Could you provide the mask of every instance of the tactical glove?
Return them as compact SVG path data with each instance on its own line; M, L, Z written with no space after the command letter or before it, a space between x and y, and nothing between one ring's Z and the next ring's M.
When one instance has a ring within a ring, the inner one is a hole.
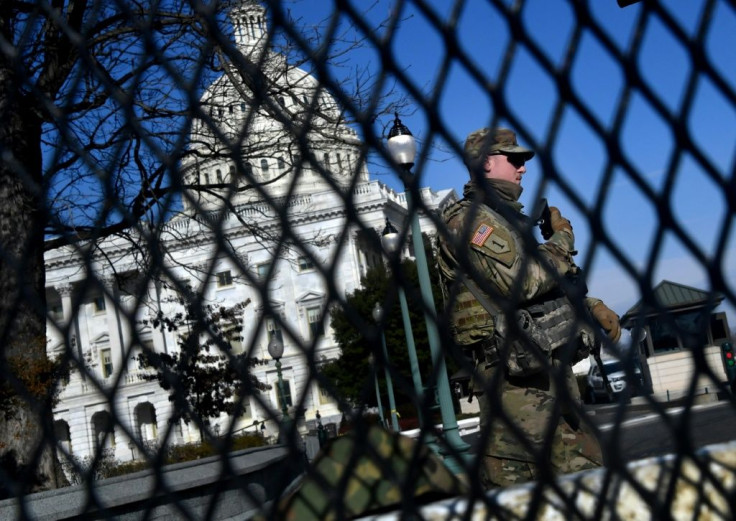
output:
M550 207L550 224L553 231L557 232L565 230L572 233L573 229L569 220L561 216L559 209L555 207Z
M615 343L621 338L621 328L618 315L601 302L599 302L590 310L596 320L606 332L610 340Z

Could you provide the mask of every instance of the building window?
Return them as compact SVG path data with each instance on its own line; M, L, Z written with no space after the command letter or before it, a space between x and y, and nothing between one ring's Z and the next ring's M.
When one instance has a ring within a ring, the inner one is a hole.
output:
M266 322L267 337L269 342L276 336L282 343L283 341L283 337L282 332L278 323L273 317L268 317L265 322Z
M704 346L707 342L707 332L703 313L699 311L687 312L655 318L650 324L654 354L658 353L681 349L690 349Z
M264 178L268 178L269 166L267 159L262 159L261 162L261 168Z
M305 256L300 256L298 259L298 265L299 271L304 271L314 269L314 265L313 261L309 258Z
M232 105L228 106L228 110L229 114L233 114L234 112L234 107L235 106Z
M271 262L265 262L267 263L262 263L257 265L256 268L256 274L258 279L261 280L265 280L268 275L271 266Z
M206 171L204 174L204 183L205 185L209 185L210 184L210 180L209 175Z
M95 298L93 303L94 307L95 313L101 313L105 311L106 309L106 304L105 299L103 295L101 295L96 297Z
M233 280L232 275L230 270L227 270L216 273L217 281L217 287L220 288L229 287L233 285Z
M252 177L253 173L253 168L250 162L245 162L244 167L244 173L246 177Z
M242 406L240 417L247 420L252 418L252 408L250 404L250 399L246 396L242 401L241 408Z
M311 336L312 339L320 337L324 334L324 327L322 317L322 311L320 307L312 307L306 309L307 319Z
M286 165L284 160L282 157L278 157L277 159L278 169L282 171L286 168Z
M111 353L111 349L108 348L100 350L100 354L102 374L104 378L108 378L112 375L113 371L113 366Z
M240 110L241 112L245 112L246 108L246 104L243 102L241 102L240 105Z
M220 169L217 169L216 171L216 175L217 181L219 184L223 184L223 180L222 173Z
M721 343L729 340L729 329L727 325L727 321L726 314L722 312L712 314L710 318L710 330L714 345L720 345Z
M330 393L318 385L318 389L319 399L320 404L327 404L333 402L332 395L331 397Z
M325 168L329 168L330 164L330 158L329 153L324 153L323 158L323 163Z

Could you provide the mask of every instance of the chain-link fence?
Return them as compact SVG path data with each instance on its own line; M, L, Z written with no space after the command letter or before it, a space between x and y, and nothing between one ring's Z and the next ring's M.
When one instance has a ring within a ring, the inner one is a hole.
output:
M4 2L0 24L0 138L2 157L0 192L0 328L2 351L1 510L9 519L116 518L251 519L339 519L374 515L403 518L494 516L500 518L605 518L733 517L733 449L700 452L704 445L731 440L733 357L728 311L735 307L734 258L736 80L733 59L736 7L728 0L634 2L622 8L613 0L433 2L421 0L313 5L283 1L115 2ZM520 144L534 151L535 178L521 177L527 218L510 216L490 194L462 207L466 135L480 126L514 128ZM538 361L545 384L497 364L514 356L534 337L509 320L505 341L486 342L517 310L540 315L526 325L591 332L583 354L558 347ZM583 302L586 274L590 292L621 314L624 338L618 341L609 314L599 329L594 301ZM542 197L572 220L578 254L562 218L539 212ZM523 474L533 481L519 488L486 488ZM456 118L456 99L472 105L473 117ZM551 222L557 239L541 238L535 226ZM409 125L421 144L416 158L404 124ZM507 402L519 389L541 400ZM459 208L469 209L462 228L451 223ZM495 454L499 435L514 453ZM669 460L631 464L634 460L667 454ZM580 447L601 446L603 462ZM567 308L563 326L549 322Z

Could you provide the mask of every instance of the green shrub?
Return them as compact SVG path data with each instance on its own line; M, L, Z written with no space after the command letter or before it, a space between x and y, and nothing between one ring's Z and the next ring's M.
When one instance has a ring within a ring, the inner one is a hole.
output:
M102 479L124 475L133 473L150 468L150 463L146 460L136 460L138 461L118 462L106 469L105 475L99 479Z
M189 444L173 446L169 449L166 459L166 464L170 464L200 459L220 454L220 451L209 442L205 442L198 444ZM263 446L266 444L263 436L252 434L246 434L232 437L226 452L231 452L251 448Z
M89 457L79 459L72 457L74 462L65 457L59 458L65 475L71 484L80 484L91 478L93 481L134 473L151 467L149 459L124 462L114 459L113 452L106 449L96 461ZM173 446L168 449L164 464L171 464L196 460L220 454L218 450L209 443L205 442L201 444L189 444ZM232 438L226 452L232 452L266 445L262 436L251 434L245 434Z

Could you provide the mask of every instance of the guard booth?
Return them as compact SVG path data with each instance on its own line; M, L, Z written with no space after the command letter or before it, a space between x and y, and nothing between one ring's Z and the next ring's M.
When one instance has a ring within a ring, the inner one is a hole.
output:
M725 389L728 381L721 351L723 342L732 342L726 313L717 309L724 300L723 295L706 291L669 281L664 280L656 286L647 299L639 302L626 312L621 319L622 327L631 331L633 336L641 339L638 346L641 365L647 390L661 401L670 401L686 396L696 366L695 357L703 357L710 372L702 371L697 375L696 394L714 394Z

